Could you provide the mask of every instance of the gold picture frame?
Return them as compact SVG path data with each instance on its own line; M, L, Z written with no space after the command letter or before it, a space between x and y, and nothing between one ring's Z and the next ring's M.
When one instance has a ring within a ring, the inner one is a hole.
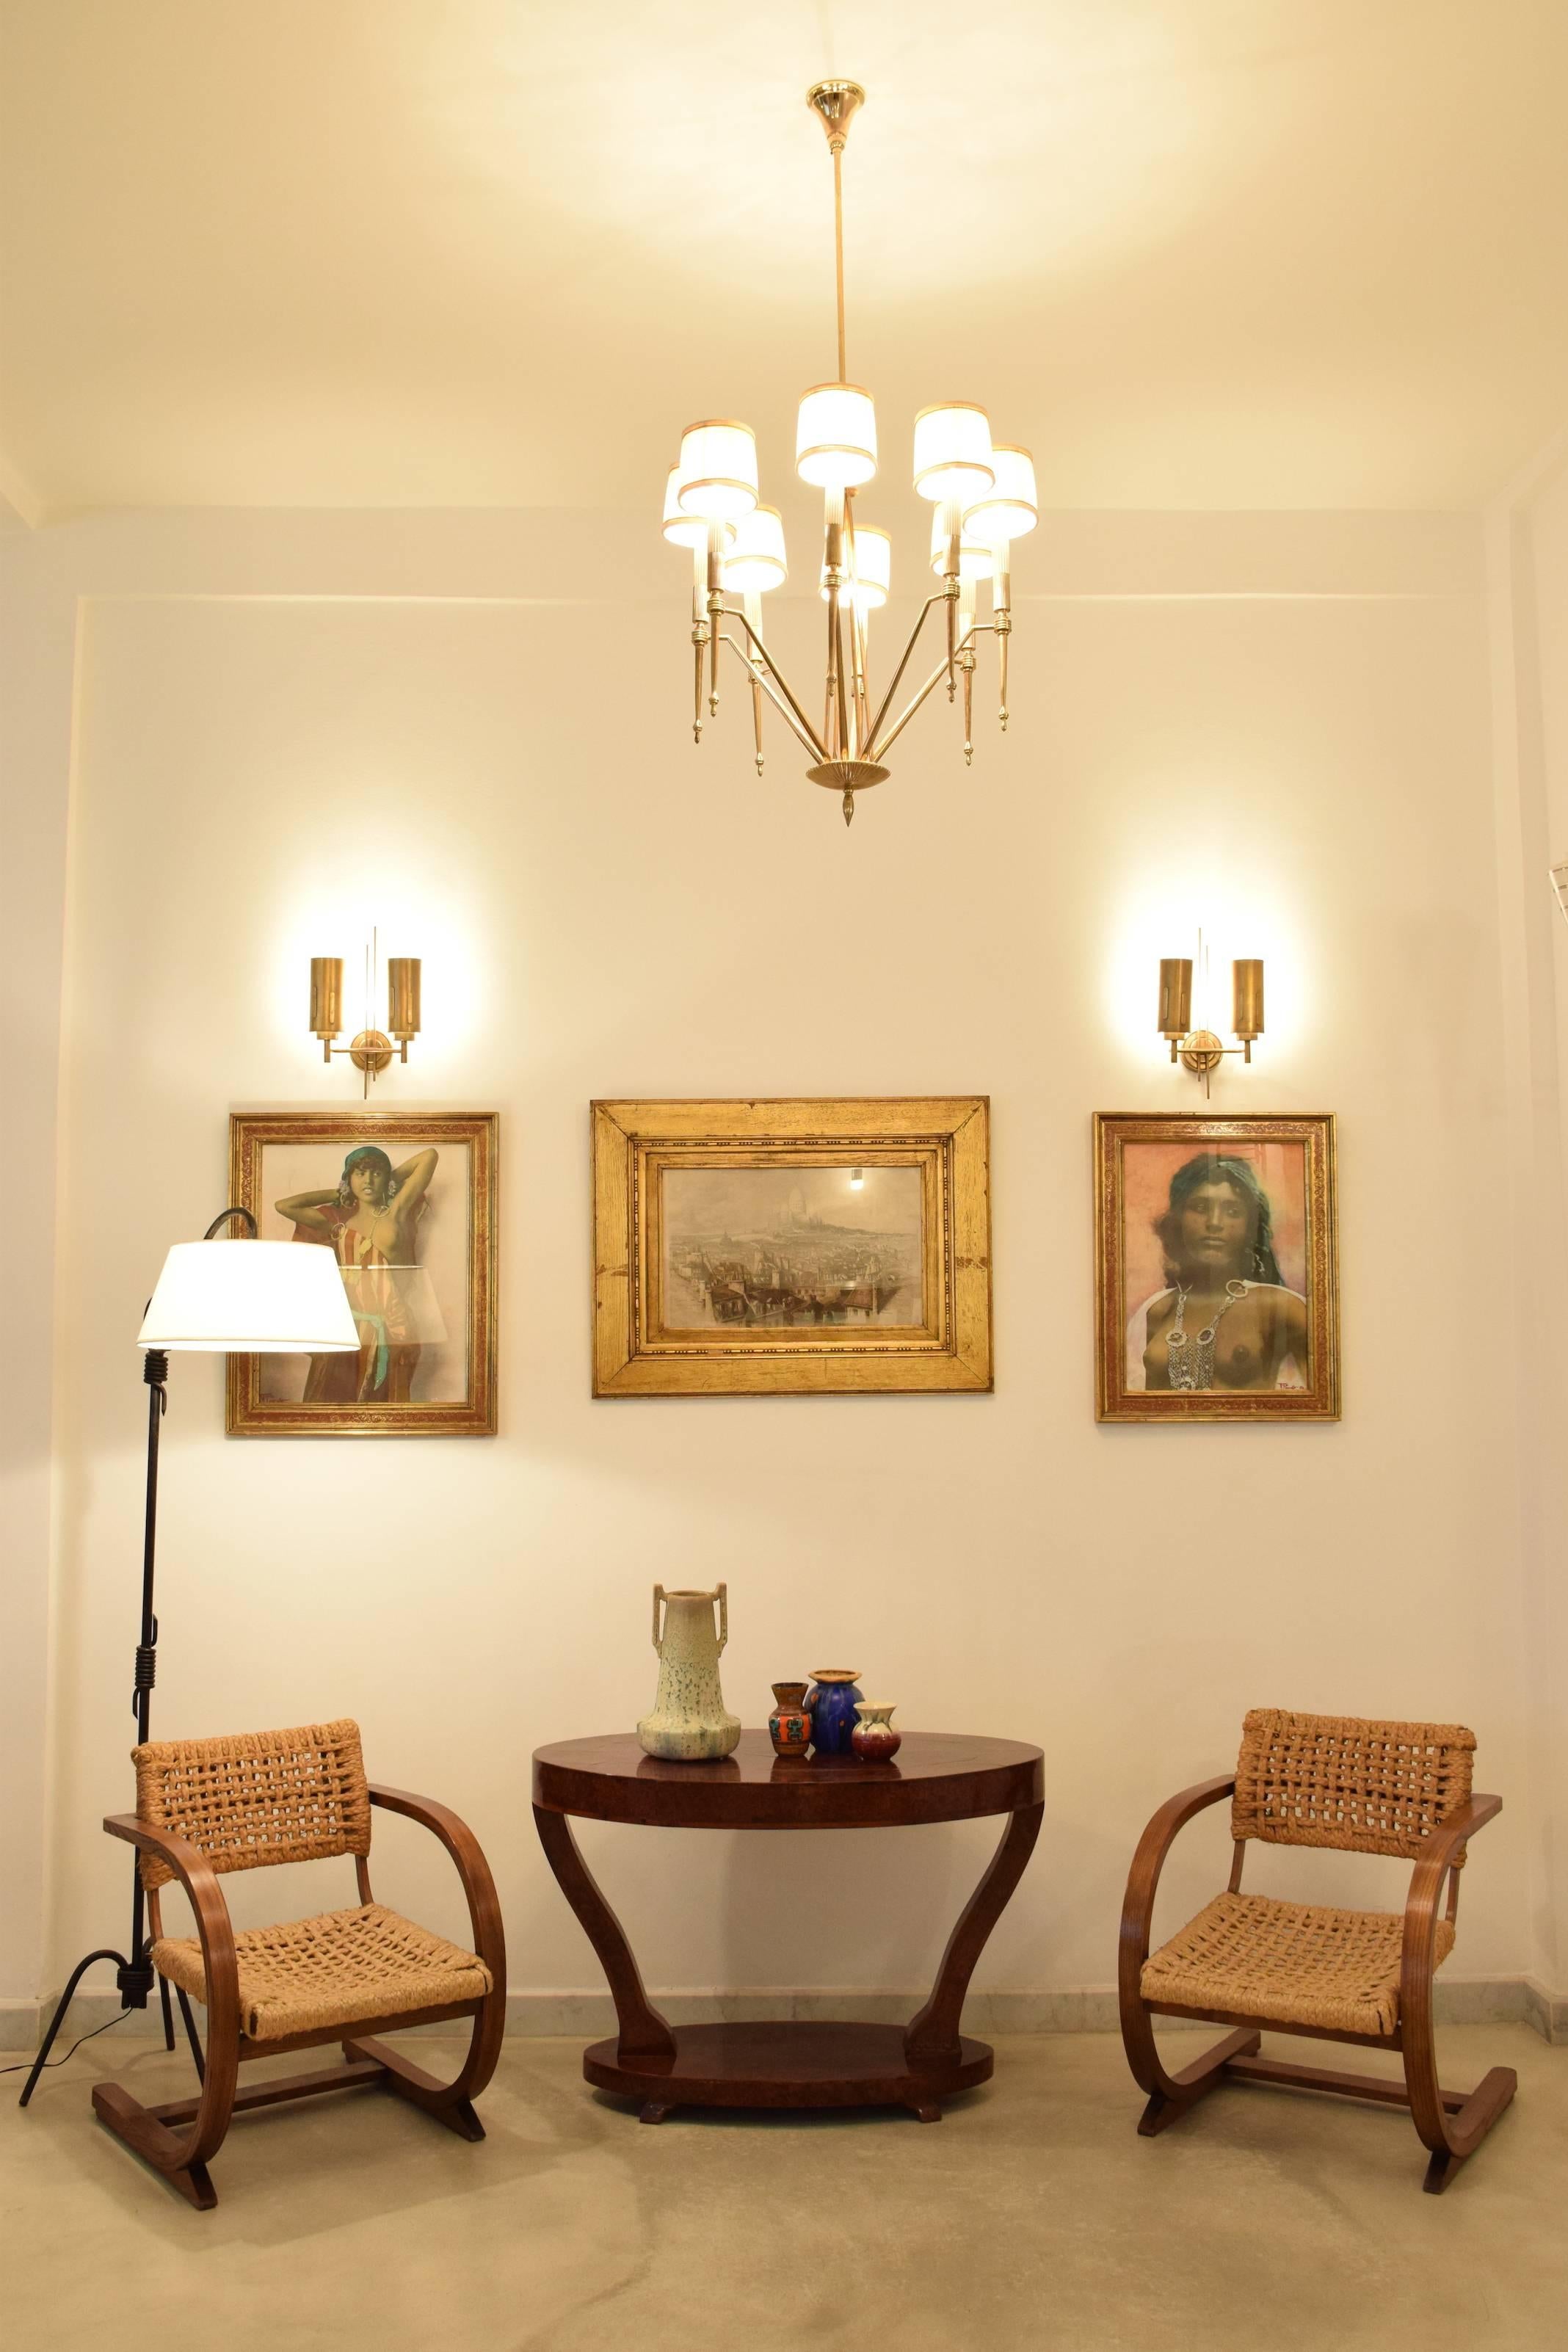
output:
M1165 1114L1097 1114L1094 1120L1097 1419L1107 1422L1332 1420L1341 1412L1335 1125L1332 1115L1248 1116L1226 1118Z
M595 1397L981 1391L992 1389L987 1097L755 1100L602 1100L592 1103L594 1286L593 1391Z
M235 1436L484 1436L497 1433L497 1205L499 1121L497 1113L369 1112L349 1108L337 1112L234 1112L229 1119L229 1200L255 1215L261 1238L330 1245L337 1255L362 1340L360 1353L295 1358L236 1355L227 1358L226 1432Z

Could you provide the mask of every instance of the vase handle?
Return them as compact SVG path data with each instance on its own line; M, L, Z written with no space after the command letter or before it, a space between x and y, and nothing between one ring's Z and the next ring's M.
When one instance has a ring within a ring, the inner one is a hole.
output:
M653 1591L652 1643L657 1654L662 1657L663 1641L661 1636L660 1617L661 1604L666 1601L665 1590L662 1585L656 1583Z
M715 1594L719 1606L719 1627L718 1648L721 1654L727 1645L728 1636L727 1599L727 1583L721 1580L717 1586Z

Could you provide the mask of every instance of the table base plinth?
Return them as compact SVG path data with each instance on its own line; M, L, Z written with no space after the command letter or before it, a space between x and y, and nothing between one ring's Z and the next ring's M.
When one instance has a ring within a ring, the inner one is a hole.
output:
M940 2117L940 2100L990 2079L994 2055L987 2043L962 2037L956 2055L909 2057L903 2027L871 2023L783 2020L747 2023L712 2023L674 2028L674 2057L621 2055L616 2038L595 2042L584 2053L584 2077L598 2088L644 2103L645 2120L655 2121L679 2105L799 2110L900 2105L928 2121Z

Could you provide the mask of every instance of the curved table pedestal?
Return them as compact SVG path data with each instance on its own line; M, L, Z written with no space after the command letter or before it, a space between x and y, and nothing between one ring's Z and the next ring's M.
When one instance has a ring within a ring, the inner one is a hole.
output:
M775 2109L903 2105L922 2121L941 2120L941 2100L991 2078L994 2056L988 2044L962 2036L951 2056L912 2055L906 2050L906 2027L871 2023L781 2020L747 2023L707 2023L673 2029L674 2053L670 2058L623 2056L617 2037L601 2041L584 2051L583 2064L585 2080L603 2090L642 2102L641 2121L658 2124L679 2105Z

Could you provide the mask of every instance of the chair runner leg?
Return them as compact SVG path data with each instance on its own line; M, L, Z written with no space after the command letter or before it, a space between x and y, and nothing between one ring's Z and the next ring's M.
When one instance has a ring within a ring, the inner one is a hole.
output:
M1234 2062L1255 2055L1260 2047L1260 2034L1255 2031L1241 2028L1227 2034L1195 2061L1173 2076L1158 2063L1158 2077L1138 2126L1140 2137L1157 2137L1226 2078Z

